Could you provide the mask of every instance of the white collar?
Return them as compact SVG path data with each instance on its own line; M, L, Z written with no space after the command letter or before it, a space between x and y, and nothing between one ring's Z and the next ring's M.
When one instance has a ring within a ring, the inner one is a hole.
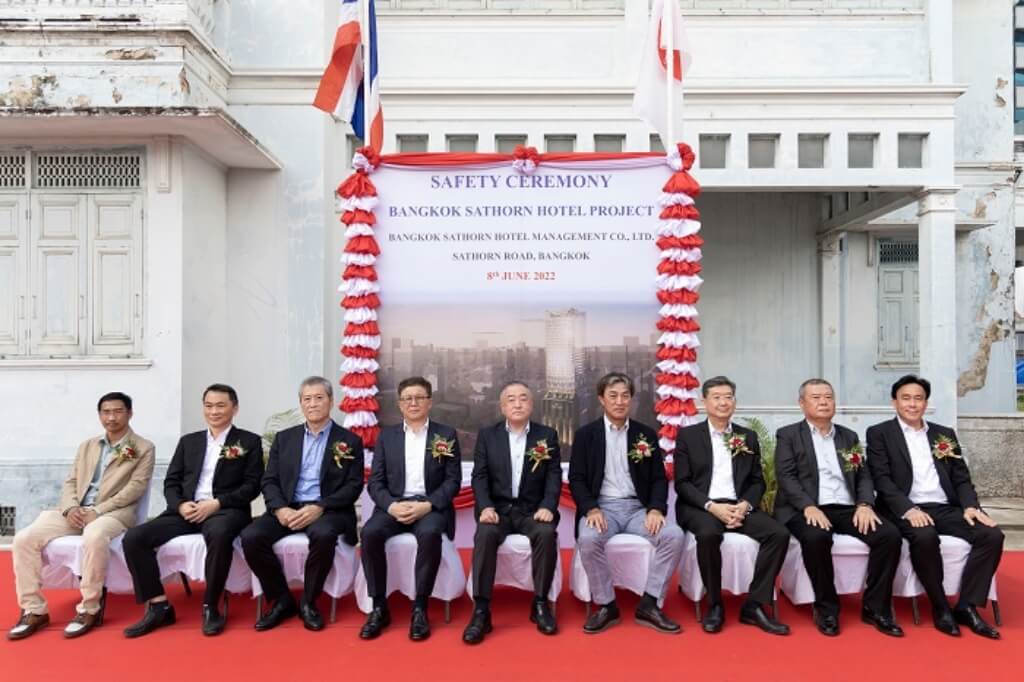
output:
M607 415L604 415L603 418L605 426L606 431L610 431L617 434L622 433L628 431L630 423L628 417L621 428L617 427L608 419Z

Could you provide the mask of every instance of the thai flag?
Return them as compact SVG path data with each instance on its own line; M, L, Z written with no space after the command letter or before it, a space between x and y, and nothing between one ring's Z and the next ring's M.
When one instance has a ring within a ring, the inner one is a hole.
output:
M681 121L683 101L682 80L692 60L678 5L674 0L654 0L646 44L641 57L641 69L633 100L633 111L658 132L667 151L671 151L677 140L668 139L667 96L674 99L673 116L676 122ZM663 31L663 21L667 12L672 12L673 55L670 60L667 52L668 34ZM668 80L668 66L671 61L673 78L670 90ZM681 137L680 126L676 124L673 137Z
M383 118L379 95L377 37L374 0L363 0L369 3L368 28L369 78L366 78L366 56L361 48L360 0L341 0L338 26L330 60L321 79L313 104L318 108L339 118L350 122L357 137L366 141L376 152L381 150L383 138ZM366 136L365 121L366 113L365 100L369 97L371 118L368 141Z

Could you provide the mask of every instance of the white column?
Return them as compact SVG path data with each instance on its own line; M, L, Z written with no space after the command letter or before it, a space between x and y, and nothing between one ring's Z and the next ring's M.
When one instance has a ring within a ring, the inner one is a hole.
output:
M926 11L928 33L930 74L932 83L948 84L953 82L953 15L952 0L928 0Z
M821 342L821 365L820 376L832 383L837 400L843 396L841 368L842 361L841 350L842 331L841 326L841 245L843 233L831 233L819 241L818 247L821 271L820 290Z
M956 216L955 199L957 187L927 188L919 195L918 226L919 256L919 310L920 374L932 383L930 406L935 412L928 418L942 424L955 427L957 415L957 390L956 305L955 220Z

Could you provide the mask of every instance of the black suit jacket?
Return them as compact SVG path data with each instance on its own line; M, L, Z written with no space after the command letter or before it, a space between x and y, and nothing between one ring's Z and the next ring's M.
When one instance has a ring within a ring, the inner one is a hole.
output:
M517 498L512 496L512 467L508 432L503 419L495 425L480 430L476 441L472 479L477 519L484 508L493 507L501 514L507 514L513 506L525 513L532 514L542 507L555 514L554 524L558 522L558 504L561 488L560 450L557 433L552 428L530 421L526 442L524 461ZM536 471L530 457L530 450L541 440L546 442L550 452L550 459L537 463Z
M338 425L332 420L329 426L330 430L320 467L320 498L315 503L324 508L325 513L336 513L352 517L351 532L346 532L345 541L352 546L356 544L355 504L362 490L363 484L364 449L361 439L354 433ZM272 513L292 503L301 468L305 423L278 432L271 448L262 487L268 513ZM333 446L340 442L346 443L351 449L352 458L335 462Z
M785 426L778 430L776 436L775 466L778 491L775 507L775 516L783 525L795 514L801 514L806 507L818 505L819 480L818 467L810 427L805 419L797 423ZM851 448L859 442L856 432L835 423L834 441L838 462L848 491L856 504L874 505L874 490L869 470L865 464L855 471L843 471L843 460L838 450Z
M264 470L262 443L260 435L232 426L225 439L225 446L240 445L247 454L237 459L219 458L215 467L212 485L213 495L220 503L222 509L238 509L250 513L252 500L258 496L260 489L260 480ZM164 494L167 504L167 511L175 513L183 502L193 501L205 458L207 443L207 429L182 436L168 466L164 481Z
M913 479L913 471L909 451L897 418L867 428L867 460L878 496L879 507L894 517L899 518L915 505L909 497ZM951 504L964 508L980 506L954 430L944 426L928 423L927 435L932 448L940 435L951 439L958 444L954 452L962 458L933 459L941 485Z
M677 519L681 519L683 506L695 507L702 510L708 501L713 468L713 453L709 426L707 420L678 430L674 459L675 487L677 494ZM758 439L754 431L732 423L732 433L743 435L752 454L745 454L732 457L733 482L739 499L746 501L756 510L766 489L761 463L761 453Z
M432 421L428 423L426 445L423 455L426 498L435 510L445 514L448 526L447 535L454 540L455 524L455 511L452 503L461 486L461 452L456 431L452 427ZM392 503L399 501L405 496L405 432L402 424L383 427L378 439L368 484L369 494L378 508L385 512ZM435 436L454 441L453 457L434 458L431 453L431 443Z
M604 416L579 428L574 434L569 471L569 487L577 507L574 526L578 537L579 521L592 509L598 507L598 499L604 479L606 458L606 442ZM630 418L627 433L627 451L631 450L642 434L651 446L652 456L639 462L630 459L628 463L629 472L639 501L649 511L655 509L667 515L668 484L664 466L664 455L658 443L657 433L651 428Z

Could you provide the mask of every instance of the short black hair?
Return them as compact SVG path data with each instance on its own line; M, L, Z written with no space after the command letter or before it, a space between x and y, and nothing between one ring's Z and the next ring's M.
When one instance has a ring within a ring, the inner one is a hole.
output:
M931 386L930 381L913 374L909 374L901 377L892 385L891 392L891 398L895 401L898 391L903 387L912 384L916 384L922 387L925 393L926 399L930 398Z
M417 386L424 388L428 398L432 396L432 385L427 379L421 376L413 376L401 380L398 386L397 393L399 397L405 389L410 387Z
M132 398L125 393L116 391L107 393L100 397L97 403L97 411L99 412L103 403L110 401L121 401L127 410L132 411Z
M620 383L626 384L631 397L635 395L635 388L633 380L627 375L621 372L612 371L606 374L599 379L596 387L597 395L602 397L609 386Z
M702 386L702 396L706 398L711 388L723 386L728 386L732 391L735 396L736 390L736 384L726 376L720 375L707 379Z
M232 387L228 385L220 383L215 383L208 386L204 391L202 397L204 401L209 392L213 392L226 393L232 403L237 406L238 404L238 398L236 390Z

